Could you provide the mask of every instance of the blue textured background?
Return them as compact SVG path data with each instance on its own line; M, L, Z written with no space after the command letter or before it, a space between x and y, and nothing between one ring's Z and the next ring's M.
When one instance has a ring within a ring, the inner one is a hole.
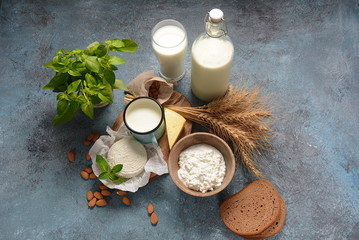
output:
M41 66L61 48L67 49L83 48L93 41L115 38L131 38L139 44L138 53L121 55L128 61L115 74L127 83L141 72L159 67L150 47L150 29L159 21L168 18L177 19L186 27L190 45L203 30L203 18L206 12L215 7L223 9L236 52L231 83L239 87L259 85L274 107L278 121L275 126L274 151L269 153L263 163L263 170L268 180L275 184L287 203L286 226L272 239L359 239L359 130L359 10L357 0L234 1L214 0L204 1L179 0L175 1L54 1L0 0L0 200L0 239L241 239L223 225L219 216L218 207L221 201L244 187L253 177L244 177L241 169L237 169L236 176L228 188L217 196L202 199L188 196L177 189L169 176L163 176L129 196L133 206L125 207L118 196L112 196L107 207L88 209L85 196L88 189L97 190L98 181L81 179L79 172L90 164L84 158L87 148L81 142L91 132L105 133L106 126L111 126L124 107L122 92L116 91L114 104L96 111L96 118L93 122L80 113L72 123L53 128L51 123L56 110L56 94L42 88L54 73ZM176 87L195 105L201 104L190 92L190 50L186 58L187 75ZM148 202L153 202L159 218L158 226L151 226L146 210ZM76 163L69 163L65 157L70 148L75 150L77 158Z

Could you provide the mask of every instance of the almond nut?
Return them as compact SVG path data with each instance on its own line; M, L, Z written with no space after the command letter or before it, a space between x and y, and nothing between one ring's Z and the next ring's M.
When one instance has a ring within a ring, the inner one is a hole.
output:
M102 190L101 193L103 196L110 196L111 194L111 192L107 190Z
M89 153L89 149L86 153L86 160L91 160L91 157Z
M88 173L89 173L89 174L93 172L92 168L90 167L88 167L83 170Z
M95 134L90 133L86 138L86 140L91 141L93 139L94 135Z
M92 191L90 189L87 193L87 200L90 201L92 200L94 196Z
M102 207L107 205L107 201L105 199L101 199L96 201L96 205Z
M95 198L91 199L88 203L88 206L91 208L93 208L96 204L97 199Z
M92 139L93 142L95 142L100 138L100 134L94 134L94 137Z
M156 213L154 212L151 214L150 221L152 225L156 225L158 222L158 217Z
M103 184L99 184L99 189L103 190L107 190L109 188Z
M90 179L94 179L98 177L92 172L89 176Z
M148 205L147 212L148 210L148 214L152 214L154 211L154 207L152 203L149 203Z
M128 193L126 191L118 190L117 193L117 195L122 196L124 196Z
M131 204L131 202L129 198L128 197L124 197L123 196L122 201L125 205L130 206Z
M67 156L69 161L72 162L76 161L75 160L75 155L73 151L69 151L71 152L68 152Z
M80 174L83 179L87 180L89 178L89 174L87 172L83 171L81 171Z
M99 200L104 198L102 194L100 192L96 191L94 194L94 197L98 199L99 199Z

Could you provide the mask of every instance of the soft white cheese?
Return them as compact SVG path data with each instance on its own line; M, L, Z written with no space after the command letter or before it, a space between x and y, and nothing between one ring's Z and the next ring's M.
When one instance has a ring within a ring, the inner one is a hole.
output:
M107 160L108 163L111 168L118 164L123 164L123 168L117 175L126 178L130 178L135 176L142 172L147 161L147 155L145 147L140 143L132 137L124 137L118 141L113 144L108 151Z
M213 190L221 185L225 176L226 168L224 159L222 154L214 147L210 145L206 144L196 144L186 149L180 153L179 158L179 166L178 175L181 181L189 188L203 193Z

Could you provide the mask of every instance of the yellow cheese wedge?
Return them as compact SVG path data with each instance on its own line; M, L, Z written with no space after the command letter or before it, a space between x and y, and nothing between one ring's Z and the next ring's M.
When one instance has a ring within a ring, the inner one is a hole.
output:
M186 120L179 114L169 109L165 108L165 119L167 135L168 139L169 146L170 150L178 138L184 126Z

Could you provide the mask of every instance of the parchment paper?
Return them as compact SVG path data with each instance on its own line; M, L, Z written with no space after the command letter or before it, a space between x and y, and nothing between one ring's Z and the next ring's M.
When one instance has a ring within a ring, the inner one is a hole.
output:
M158 175L162 175L168 173L167 163L163 160L163 156L162 152L160 148L155 149L152 144L144 144L147 154L148 160L144 168L143 172L136 176L127 180L126 182L122 183L115 182L108 179L103 180L99 179L103 184L112 189L116 189L126 191L135 192L141 187L145 186L149 181L151 173L152 172ZM107 154L111 146L117 141L126 136L130 136L130 133L123 123L117 131L112 130L109 126L106 131L110 135L104 135L99 138L91 148L89 152L92 160L92 168L94 173L97 177L101 174L101 170L96 162L96 155L100 155L106 159L107 158Z

